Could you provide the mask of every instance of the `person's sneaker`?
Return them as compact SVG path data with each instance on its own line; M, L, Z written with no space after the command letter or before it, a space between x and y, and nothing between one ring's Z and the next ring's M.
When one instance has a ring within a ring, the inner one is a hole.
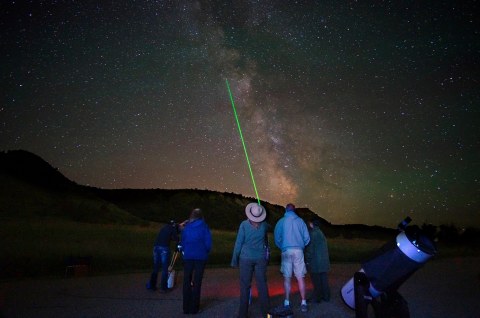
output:
M305 313L308 312L308 308L307 304L301 304L301 312Z

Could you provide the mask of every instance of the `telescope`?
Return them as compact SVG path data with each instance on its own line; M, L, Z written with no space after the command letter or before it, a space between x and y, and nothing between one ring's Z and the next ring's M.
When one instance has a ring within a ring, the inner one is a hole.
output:
M417 270L422 267L425 263L437 253L436 244L417 226L408 226L411 220L408 216L398 226L399 233L394 240L387 243L377 251L374 256L362 263L361 267L347 283L341 288L341 296L346 305L355 310L356 318L368 318L368 306L371 305L376 318L386 318L395 317L406 318L410 317L407 302L398 292L398 288Z

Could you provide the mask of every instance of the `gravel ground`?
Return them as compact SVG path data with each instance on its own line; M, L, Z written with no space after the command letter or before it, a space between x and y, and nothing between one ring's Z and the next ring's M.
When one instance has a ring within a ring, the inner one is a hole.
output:
M145 285L149 273L136 273L120 275L80 277L60 279L43 279L0 282L0 318L27 317L83 317L143 317L188 317L182 313L181 273L179 273L176 285L172 292L165 294L146 290ZM480 258L462 258L458 259L436 260L430 261L405 282L398 291L407 300L412 318L420 317L424 318L463 317L480 318ZM238 270L229 268L223 269L206 269L202 291L201 312L195 317L236 317L238 304ZM310 305L309 312L305 314L299 311L300 300L295 280L292 284L294 288L291 300L296 317L308 317L355 318L355 313L344 304L339 294L341 288L359 268L359 264L333 264L329 277L333 297L330 302ZM280 305L283 300L283 281L278 266L269 266L268 280L272 306ZM253 301L251 307L251 317L259 317L259 305L256 299L256 291L253 287ZM311 290L310 279L307 280L308 291Z

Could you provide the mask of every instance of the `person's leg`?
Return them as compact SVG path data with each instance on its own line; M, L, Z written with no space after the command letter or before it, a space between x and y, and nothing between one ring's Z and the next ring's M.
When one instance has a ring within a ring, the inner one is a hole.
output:
M192 285L191 287L193 269L194 265L194 261L192 260L184 260L184 267L183 288L183 313L188 314L193 313L191 312L192 294Z
M158 274L161 264L161 258L160 251L158 247L159 246L154 246L153 251L153 268L149 283L147 285L147 289L156 290L157 288L157 280Z
M299 290L301 297L301 305L300 307L302 312L306 312L308 311L308 307L306 299L306 295L305 280L303 276L296 276L296 277L298 284Z
M199 311L200 305L201 288L206 262L205 260L195 260L194 262L193 285L192 292L191 305L190 310L191 308L191 313L196 313Z
M307 312L308 309L306 299L306 294L305 279L304 279L306 272L306 264L305 266L303 251L298 249L292 251L293 267L293 271L298 283L299 291L302 299L301 304L301 308L302 312Z
M318 273L314 273L310 272L310 276L312 281L313 286L313 290L311 298L312 298L312 301L317 302L321 302L322 295L321 292L321 281L320 274Z
M330 299L330 290L328 282L328 277L326 272L323 272L319 274L320 278L319 277L321 289L322 299L323 300L328 302Z
M304 277L300 276L297 276L296 278L298 283L299 291L301 296L302 302L306 301L306 294L305 281Z
M161 251L161 256L162 270L160 286L161 290L165 291L168 290L168 270L170 259L170 249L168 248L162 248Z
M147 285L147 289L154 290L158 289L157 288L156 286L158 277L158 273L156 273L152 272L150 279Z
M255 271L255 275L256 285L258 290L261 307L262 317L266 317L268 313L270 305L269 302L269 298L267 282L267 274L266 276L267 268L267 262L264 258L256 262Z
M293 269L292 257L291 252L287 250L288 251L282 252L281 259L281 271L284 277L284 288L285 296L284 305L289 305L289 300L291 288L291 280Z
M244 317L248 317L249 297L251 288L251 284L253 273L254 263L249 260L240 259L239 270L240 268L240 294L239 313L239 317L243 318Z
M287 302L289 302L289 299L291 287L291 277L284 277L284 282L285 300Z

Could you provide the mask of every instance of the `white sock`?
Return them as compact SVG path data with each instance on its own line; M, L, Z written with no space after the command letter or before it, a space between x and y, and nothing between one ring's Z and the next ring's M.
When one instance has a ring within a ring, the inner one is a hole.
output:
M307 304L306 300L302 300L301 303L302 305L306 305Z
M289 306L289 300L284 300L284 306Z

